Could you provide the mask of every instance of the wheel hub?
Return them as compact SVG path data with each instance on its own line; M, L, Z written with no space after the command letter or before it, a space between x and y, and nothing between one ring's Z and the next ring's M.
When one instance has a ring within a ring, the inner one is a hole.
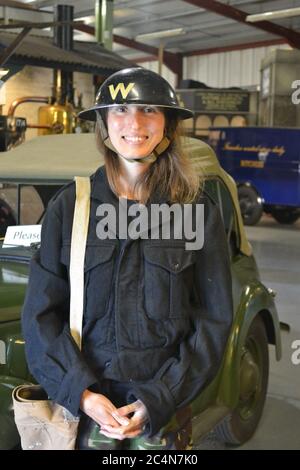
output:
M253 357L250 351L246 350L243 355L241 364L240 379L240 401L244 402L250 399L256 392L258 388L259 384L259 367L255 362Z

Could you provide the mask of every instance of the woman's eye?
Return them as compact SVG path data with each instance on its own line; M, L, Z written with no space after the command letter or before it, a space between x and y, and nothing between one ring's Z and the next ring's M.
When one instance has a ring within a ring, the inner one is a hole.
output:
M144 110L144 112L148 114L149 113L155 113L156 110L152 107L145 107Z
M126 106L118 106L117 108L116 106L116 111L119 113L125 113L127 109Z

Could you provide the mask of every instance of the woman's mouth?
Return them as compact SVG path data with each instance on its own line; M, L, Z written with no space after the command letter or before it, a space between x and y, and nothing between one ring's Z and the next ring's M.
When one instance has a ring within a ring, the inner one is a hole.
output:
M131 145L138 145L143 143L149 138L146 136L122 136L122 139L126 141L125 142Z

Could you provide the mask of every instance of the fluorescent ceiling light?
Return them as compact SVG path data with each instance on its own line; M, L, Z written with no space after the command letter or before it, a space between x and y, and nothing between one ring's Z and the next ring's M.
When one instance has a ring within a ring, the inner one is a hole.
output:
M0 71L0 79L4 77L5 75L9 73L9 69L5 69L1 68Z
M296 16L300 16L300 7L296 8L295 8L280 10L249 15L246 17L246 21L249 22L257 22L261 21L278 19L292 17Z
M131 8L124 8L122 9L115 9L114 12L114 17L119 18L124 18L129 16L133 16L135 14L135 10Z
M170 37L181 35L186 33L186 31L182 28L177 28L175 29L167 30L151 32L151 33L140 34L136 36L137 41L138 40L149 39L161 38Z
M95 16L84 16L82 17L76 18L76 20L80 21L84 21L85 24L90 24L95 22Z

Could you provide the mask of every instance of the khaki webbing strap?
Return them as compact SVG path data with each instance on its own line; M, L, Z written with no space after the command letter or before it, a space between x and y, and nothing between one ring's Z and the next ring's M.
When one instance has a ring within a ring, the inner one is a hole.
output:
M70 260L70 328L72 336L79 348L81 350L82 327L84 300L84 266L87 236L88 232L90 208L90 178L86 177L75 177L76 189L76 199L73 220L71 245Z

